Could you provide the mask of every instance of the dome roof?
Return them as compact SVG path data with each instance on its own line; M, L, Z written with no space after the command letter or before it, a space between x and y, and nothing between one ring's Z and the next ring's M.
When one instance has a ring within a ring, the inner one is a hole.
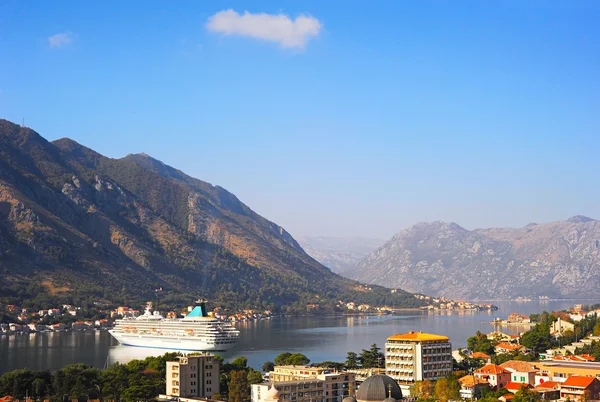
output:
M356 394L356 399L359 401L373 401L380 402L389 397L396 399L402 399L402 393L398 384L391 377L384 375L374 375L367 378L359 387ZM391 391L391 395L387 395L389 391ZM392 402L388 400L387 402Z
M392 397L388 397L384 399L383 402L396 402L398 401L394 398Z
M357 402L357 399L353 396L348 396L344 398L343 398L342 402Z
M279 396L279 393L277 389L273 386L267 391L265 398L267 400L278 400Z

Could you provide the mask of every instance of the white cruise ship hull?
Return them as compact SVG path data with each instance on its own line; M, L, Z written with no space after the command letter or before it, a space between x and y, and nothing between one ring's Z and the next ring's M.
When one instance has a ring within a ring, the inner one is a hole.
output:
M201 338L166 336L156 336L116 333L113 329L108 332L123 345L130 346L151 348L168 349L183 351L225 351L235 346L235 343L223 344L216 344L207 342Z

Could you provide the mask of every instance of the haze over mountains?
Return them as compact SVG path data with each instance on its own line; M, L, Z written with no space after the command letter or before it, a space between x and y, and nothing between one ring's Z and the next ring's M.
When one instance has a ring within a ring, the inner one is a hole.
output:
M540 224L533 223L521 228L496 228L467 230L455 223L438 222L420 223L400 232L364 259L351 271L344 273L349 277L368 283L395 286L410 291L470 300L501 299L522 296L577 297L596 295L600 288L600 222L584 216L576 216L567 220Z
M362 237L309 237L301 236L298 240L303 249L312 257L333 271L342 275L347 271L352 270L357 263L358 263L371 252L384 243L385 240Z
M379 286L368 292L356 282L338 276L306 254L294 238L281 227L257 214L226 190L191 177L144 154L133 154L120 159L108 158L67 138L50 143L34 131L0 119L0 291L7 300L26 300L40 305L53 300L75 300L142 301L153 297L155 288L163 287L173 302L185 305L198 296L210 297L223 305L274 308L284 306L302 311L308 302L327 305L341 298L374 304L417 305L413 296L404 292L393 294Z

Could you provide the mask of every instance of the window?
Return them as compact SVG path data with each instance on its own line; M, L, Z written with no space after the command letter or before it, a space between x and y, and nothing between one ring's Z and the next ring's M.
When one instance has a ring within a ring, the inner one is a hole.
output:
M523 376L520 377L521 382L525 382L525 377Z
M207 380L206 383L207 384L211 384L211 380Z

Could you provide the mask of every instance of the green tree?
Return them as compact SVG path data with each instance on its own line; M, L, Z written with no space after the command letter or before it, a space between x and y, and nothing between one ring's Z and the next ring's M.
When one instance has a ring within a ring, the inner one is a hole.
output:
M248 361L246 357L243 356L235 358L231 364L235 369L239 370L243 370L247 369L247 363Z
M269 372L274 370L274 366L275 366L274 362L268 361L264 363L263 363L262 367L262 371L265 372Z
M431 381L427 380L423 380L421 381L416 381L412 387L411 391L411 395L415 396L419 399L426 399L433 398L434 394L434 385Z
M435 384L434 393L436 400L442 402L446 402L454 399L458 399L460 395L460 385L456 377L452 376L438 379Z
M381 367L385 361L384 355L380 352L380 348L376 344L372 344L370 349L368 350L363 349L360 355L360 359L361 367L366 368L372 368Z
M347 369L355 369L359 367L359 356L354 352L349 352L348 351L346 360L345 365Z
M287 363L287 361L291 355L292 354L288 352L284 352L276 356L275 360L274 360L276 365L286 365Z
M495 354L495 342L494 342L486 337L488 336L479 331L477 331L475 335L467 339L468 349L473 352L482 352L491 355Z
M600 321L598 321L594 326L593 331L593 335L596 336L600 336Z
M521 386L521 387L516 393L512 401L517 402L536 402L541 400L542 399L539 393L533 390L527 388L523 386Z
M246 401L250 399L250 387L246 371L240 370L233 370L228 384L228 402L242 402Z
M249 384L258 384L263 382L263 377L261 372L253 369L254 368L249 368L248 371L247 377Z

